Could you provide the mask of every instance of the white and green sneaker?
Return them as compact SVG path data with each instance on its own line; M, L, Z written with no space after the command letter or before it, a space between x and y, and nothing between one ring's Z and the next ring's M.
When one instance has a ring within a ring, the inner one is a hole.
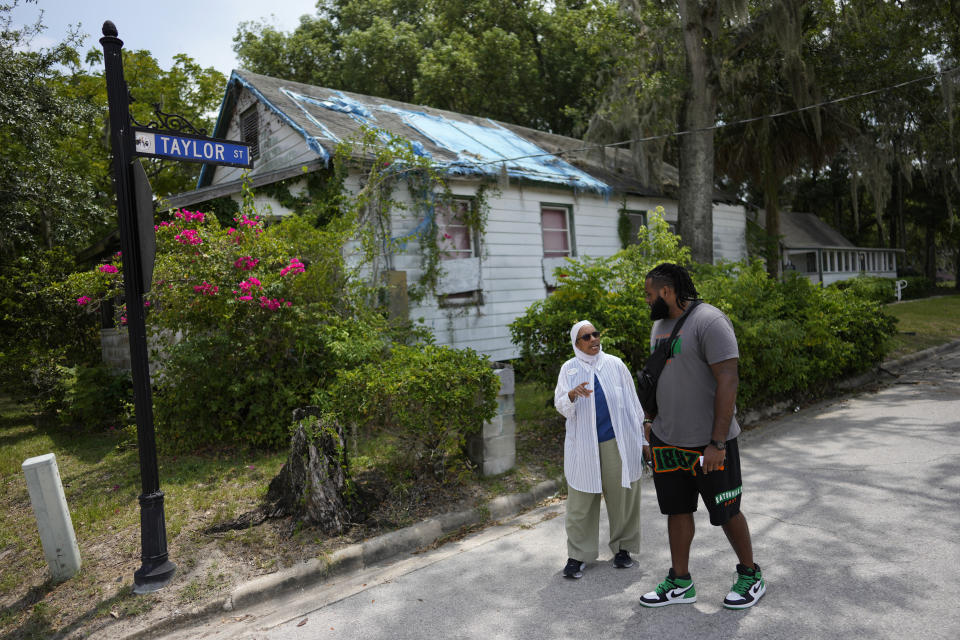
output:
M723 602L724 607L731 609L745 609L753 606L765 594L765 583L759 565L754 565L754 570L738 563L736 580L729 593Z
M697 599L696 592L693 582L689 575L685 578L678 578L672 567L666 578L657 586L655 590L645 594L640 599L640 605L647 607L658 607L675 604L695 603Z

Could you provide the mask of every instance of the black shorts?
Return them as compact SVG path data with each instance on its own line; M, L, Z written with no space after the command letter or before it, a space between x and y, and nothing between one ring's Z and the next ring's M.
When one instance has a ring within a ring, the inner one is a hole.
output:
M724 469L708 473L703 473L699 460L705 447L674 447L663 442L655 433L651 433L651 448L654 466L654 481L661 513L668 515L691 513L697 510L697 496L701 496L708 510L711 524L718 526L725 524L740 511L740 505L742 489L739 450L736 438L727 441Z

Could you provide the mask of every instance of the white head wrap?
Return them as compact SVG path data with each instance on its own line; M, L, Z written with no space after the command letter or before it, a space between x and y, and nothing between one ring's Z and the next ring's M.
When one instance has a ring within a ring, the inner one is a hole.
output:
M588 354L577 347L577 337L581 329L587 325L592 325L591 322L585 320L577 323L572 327L570 334L572 344L576 357L591 367L595 367L602 351L602 345L599 352L595 355Z

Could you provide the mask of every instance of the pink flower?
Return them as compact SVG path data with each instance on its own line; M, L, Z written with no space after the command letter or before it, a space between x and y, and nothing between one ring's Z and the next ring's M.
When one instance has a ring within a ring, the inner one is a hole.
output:
M271 310L275 310L279 309L282 305L282 300L273 299L269 299L264 296L260 296L260 304L261 308L265 308Z
M156 225L155 226L155 231L159 230L162 227L166 227L171 226L171 222L167 221L163 221Z
M104 264L99 267L99 271L103 273L118 273L118 268L111 264Z
M126 325L127 323L127 317L125 316L121 316L120 319L121 325Z
M285 276L288 273L292 272L296 274L305 272L305 267L301 261L297 258L292 258L288 266L283 268L280 273L281 277Z
M257 266L259 262L259 259L254 259L249 256L245 256L237 259L234 264L234 267L243 270L251 270Z
M115 257L122 257L122 251L118 251L117 253L116 251Z
M452 237L450 234L446 233L444 233L443 236L446 239L452 239Z
M87 296L82 296L77 299L77 302L78 306L84 306L90 302L91 298Z
M191 221L196 220L202 223L204 222L205 214L199 211L195 212L190 212L186 210L181 210L173 214L177 217L185 221Z
M203 295L207 295L211 296L216 294L219 290L218 286L209 284L205 280L202 285L198 285L194 286L194 291Z
M234 218L235 221L239 223L239 225L244 226L256 227L259 223L259 219L256 215L252 218L247 218L246 214L242 214L240 219Z
M189 229L181 232L175 236L175 239L182 244L187 245L197 245L202 243L203 241L199 236L196 230Z
M234 290L234 294L238 294L243 293L236 299L244 301L248 301L253 299L252 292L254 288L261 288L261 283L257 278L251 277L239 283L240 292Z

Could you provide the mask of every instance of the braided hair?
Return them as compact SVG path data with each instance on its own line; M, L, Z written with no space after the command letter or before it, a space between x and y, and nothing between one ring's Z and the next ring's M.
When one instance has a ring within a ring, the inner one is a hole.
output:
M696 300L699 296L688 271L680 265L669 263L662 263L648 272L645 279L649 279L656 288L667 286L672 288L676 294L678 303Z

